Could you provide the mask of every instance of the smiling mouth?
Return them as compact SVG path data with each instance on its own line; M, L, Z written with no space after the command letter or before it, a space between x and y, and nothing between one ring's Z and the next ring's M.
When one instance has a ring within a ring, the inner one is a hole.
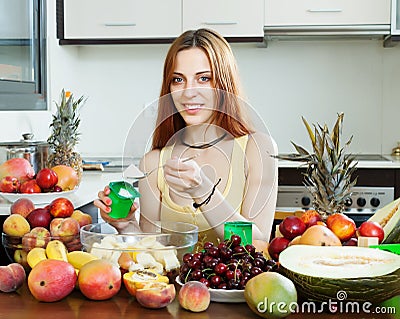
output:
M196 110L202 108L202 105L198 104L188 105L186 104L184 105L185 109L190 110Z

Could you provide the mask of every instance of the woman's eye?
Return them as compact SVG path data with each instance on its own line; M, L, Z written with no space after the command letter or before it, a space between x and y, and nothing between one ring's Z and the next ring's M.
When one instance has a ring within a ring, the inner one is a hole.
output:
M211 78L207 76L202 76L201 78L200 76L200 81L203 82L207 82L211 80Z
M178 83L182 83L183 81L183 79L178 77L176 77L172 79L172 83L177 84Z

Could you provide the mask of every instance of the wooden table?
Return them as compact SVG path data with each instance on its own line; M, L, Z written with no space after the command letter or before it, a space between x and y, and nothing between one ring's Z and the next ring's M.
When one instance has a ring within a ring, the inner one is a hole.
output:
M188 312L180 307L177 299L166 308L156 310L143 308L128 294L124 288L115 296L112 299L104 301L92 301L85 298L79 291L75 291L64 299L58 302L50 303L38 302L30 293L26 285L14 293L0 293L0 319L120 319L124 318L157 319L180 318L207 319L224 319L261 318L252 312L246 303L230 304L232 303L211 303L207 311L199 313ZM327 319L348 318L375 318L384 319L395 318L388 315L360 314L342 313L344 314L312 314L309 313L305 314L291 314L288 319L321 318Z

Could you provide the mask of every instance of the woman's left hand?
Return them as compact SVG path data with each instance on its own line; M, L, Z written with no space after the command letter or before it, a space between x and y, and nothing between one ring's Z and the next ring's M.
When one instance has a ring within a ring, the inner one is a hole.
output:
M193 197L201 197L209 191L210 187L213 187L212 183L206 175L202 171L200 166L194 160L190 160L185 162L177 157L172 158L167 160L164 167L164 176L166 181L172 189L179 192L183 192L187 193Z

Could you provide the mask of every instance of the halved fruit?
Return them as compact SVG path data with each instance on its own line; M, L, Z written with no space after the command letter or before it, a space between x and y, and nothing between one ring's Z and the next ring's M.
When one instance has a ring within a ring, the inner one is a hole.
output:
M128 272L123 275L123 281L125 286L127 290L132 296L136 296L137 289L143 288L146 284L154 282L159 282L167 284L169 283L169 278L149 270L138 270L134 271Z

